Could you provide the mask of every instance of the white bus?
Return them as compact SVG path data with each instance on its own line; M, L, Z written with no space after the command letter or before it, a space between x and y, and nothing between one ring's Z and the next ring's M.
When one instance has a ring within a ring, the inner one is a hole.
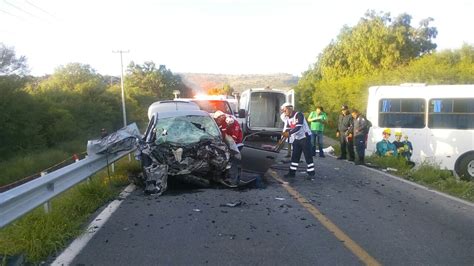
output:
M370 130L367 145L367 154L376 153L376 143L382 139L382 132L385 128L389 128L393 131L390 140L394 140L393 132L401 131L403 135L407 135L413 146L412 160L418 163L425 161L437 163L443 168L454 170L459 176L474 179L474 85L435 85L413 84L403 84L399 86L378 86L369 88L367 112L367 118L374 124Z

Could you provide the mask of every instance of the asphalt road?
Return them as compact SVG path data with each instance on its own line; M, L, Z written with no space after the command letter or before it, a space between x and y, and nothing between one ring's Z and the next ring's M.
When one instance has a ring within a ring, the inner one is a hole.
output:
M266 189L251 188L240 190L214 188L210 189L176 188L159 197L144 195L142 190L138 189L132 193L73 261L73 265L198 265L202 264L219 265L358 265L362 264L405 265L474 265L474 208L470 206L389 177L361 166L327 157L315 160L317 175L314 180L306 180L305 175L300 173L286 185L276 181L286 172L287 164L276 164L273 172L266 173ZM229 207L224 204L242 201L241 206Z

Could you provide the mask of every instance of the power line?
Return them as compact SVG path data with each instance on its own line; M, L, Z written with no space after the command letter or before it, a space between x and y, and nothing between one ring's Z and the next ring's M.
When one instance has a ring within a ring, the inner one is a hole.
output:
M56 17L47 11L40 7L30 2L29 0L25 0L26 3L39 10L46 14L55 19L57 19Z
M5 3L18 10L29 15L30 16L40 20L42 19L33 14L13 4L8 2L7 0L3 0Z
M0 12L2 12L13 17L15 17L23 21L25 21L23 18L17 15L15 15L6 11L0 9Z

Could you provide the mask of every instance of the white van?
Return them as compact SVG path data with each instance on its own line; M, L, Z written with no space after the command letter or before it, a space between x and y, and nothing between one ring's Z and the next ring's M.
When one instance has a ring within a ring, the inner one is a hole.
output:
M437 163L443 168L454 170L459 175L474 180L474 85L435 85L415 84L403 84L399 86L378 86L369 88L369 93L367 111L367 117L373 124L370 130L367 145L368 154L374 153L376 149L376 143L382 139L382 131L386 128L390 128L394 132L399 131L408 136L413 145L413 151L412 160L419 163L426 160ZM393 134L389 141L395 140Z
M267 132L271 135L276 135L281 133L283 127L283 123L280 117L280 108L283 103L288 102L294 105L294 90L286 91L268 88L256 88L243 91L240 95L239 104L238 120L241 123L244 134L249 134L255 132Z

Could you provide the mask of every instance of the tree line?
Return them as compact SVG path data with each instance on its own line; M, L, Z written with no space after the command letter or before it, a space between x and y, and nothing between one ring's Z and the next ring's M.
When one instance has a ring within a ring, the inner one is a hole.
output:
M465 44L459 49L453 50L436 51L437 45L433 42L438 33L437 28L430 26L432 18L423 19L416 28L411 25L412 17L406 13L393 17L388 13L368 11L354 27L344 26L337 37L327 45L319 55L314 64L304 73L295 88L297 103L300 110L308 112L314 110L316 106L322 105L333 118L339 113L341 104L345 104L365 112L367 103L368 87L378 85L397 85L410 82L433 84L474 84L474 46Z
M103 76L98 73L89 65L77 63L73 63L58 67L53 74L41 77L27 76L28 70L25 57L16 57L14 48L0 44L0 66L0 160L10 156L24 154L44 149L56 147L70 141L83 140L85 149L86 140L98 137L102 127L111 132L123 127L120 80L115 77ZM127 120L137 122L142 126L147 123L146 110L150 103L163 99L171 99L173 90L180 90L182 96L190 96L191 90L182 83L180 76L174 74L163 65L157 66L152 62L141 64L131 63L127 68L125 80L127 116Z
M332 116L337 115L343 103L364 112L366 107L368 87L375 85L387 85L414 82L433 84L461 84L474 83L474 46L465 43L460 49L453 50L437 51L434 41L438 33L436 28L431 26L432 18L422 19L417 27L412 27L412 17L408 14L403 14L393 17L388 13L368 11L355 26L343 26L337 37L327 45L319 55L312 67L305 71L295 87L298 108L303 111L310 111L320 104ZM56 146L69 141L79 139L84 140L99 136L101 127L113 132L122 126L121 95L119 78L101 75L87 64L73 63L58 67L53 74L41 77L28 76L27 59L23 56L17 56L13 48L0 44L0 159L16 154L20 154ZM164 65L156 65L152 62L138 64L132 63L127 67L125 80L127 112L128 121L135 121L142 125L146 122L146 109L153 101L173 98L173 90L179 90L182 97L191 97L191 89L184 84L179 75L174 74ZM208 92L216 94L233 91L231 86L227 84Z

